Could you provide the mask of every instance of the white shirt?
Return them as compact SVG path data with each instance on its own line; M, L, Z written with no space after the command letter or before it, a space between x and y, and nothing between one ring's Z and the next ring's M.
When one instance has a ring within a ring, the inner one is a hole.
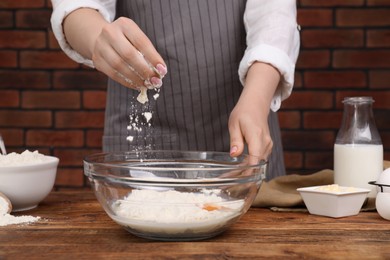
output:
M295 64L298 56L300 44L298 26L296 22L296 0L248 0L244 14L244 23L247 34L247 47L244 55L240 63L238 72L242 84L245 85L245 77L250 66L257 61L270 64L278 70L281 76L281 80L272 100L271 109L276 112L280 107L281 102L290 96L293 87L294 79ZM65 17L74 10L84 7L95 9L100 12L105 19L109 22L113 21L115 17L115 0L52 0L53 12L51 19L52 28L55 36L64 52L72 59L77 62L93 67L92 60L85 58L73 49L67 42L63 32L62 23Z

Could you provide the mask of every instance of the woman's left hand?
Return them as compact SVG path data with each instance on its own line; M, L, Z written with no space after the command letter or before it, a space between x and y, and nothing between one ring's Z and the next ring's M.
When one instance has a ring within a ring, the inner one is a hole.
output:
M266 160L272 151L273 143L270 135L268 123L268 111L263 111L253 104L242 99L241 98L230 115L229 122L230 144L231 148L230 152L231 156L238 156L244 151L244 143L248 143L248 150L249 154L260 158Z
M244 88L239 100L232 112L229 119L230 147L230 152L231 156L237 156L243 153L245 143L247 143L249 155L256 156L266 160L272 151L273 143L270 135L268 123L268 116L270 108L270 104L280 79L279 73L275 68L268 64L256 62L252 65L248 72Z

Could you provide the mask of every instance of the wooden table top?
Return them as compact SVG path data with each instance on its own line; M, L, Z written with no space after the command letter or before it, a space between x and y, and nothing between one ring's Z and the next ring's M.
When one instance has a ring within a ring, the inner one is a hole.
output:
M372 258L379 259L390 259L390 222L383 219L375 212L363 212L356 216L338 219L316 216L301 212L274 212L267 209L252 208L235 224L224 233L211 239L194 242L164 242L148 240L136 237L111 220L99 205L92 192L88 190L79 191L62 191L52 192L36 209L22 213L44 218L45 220L27 225L11 225L0 228L0 259L40 259L44 258L57 259L68 259L72 256L76 259L176 259L257 259L262 257L307 259L329 259L333 258L352 259Z

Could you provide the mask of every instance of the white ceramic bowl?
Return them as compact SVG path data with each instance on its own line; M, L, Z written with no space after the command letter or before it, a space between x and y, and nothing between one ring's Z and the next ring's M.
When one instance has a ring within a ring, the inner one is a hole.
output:
M13 212L19 211L23 211L35 208L50 192L54 186L59 159L51 156L45 156L44 161L43 162L35 163L30 165L12 166L4 166L0 167L0 192L4 193L8 197L12 204Z
M316 186L300 188L297 189L300 193L307 208L310 214L325 216L336 218L357 215L360 211L370 190L361 188L339 186L335 189L333 185L326 185L322 186Z

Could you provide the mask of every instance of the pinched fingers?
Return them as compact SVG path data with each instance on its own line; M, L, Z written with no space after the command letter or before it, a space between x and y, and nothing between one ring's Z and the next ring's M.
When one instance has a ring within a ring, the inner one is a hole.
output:
M124 37L130 42L133 48L129 49L122 46L117 46L117 50L124 59L139 75L143 79L151 83L156 86L160 84L162 79L167 72L166 66L164 61L153 45L149 39L138 26L135 22L126 18L118 19L119 26L121 27L124 33Z
M146 36L134 22L127 18L120 18L112 23L107 25L103 28L101 33L96 41L92 58L96 68L106 74L113 79L128 87L138 89L144 86L148 88L159 88L162 84L162 78L167 72L166 66L163 60L150 41ZM143 54L146 50L148 57Z

